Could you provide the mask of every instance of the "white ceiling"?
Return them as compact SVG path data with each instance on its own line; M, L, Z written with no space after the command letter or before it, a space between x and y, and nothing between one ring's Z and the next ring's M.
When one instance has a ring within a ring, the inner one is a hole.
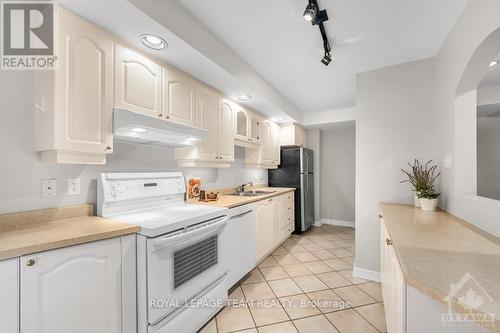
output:
M334 60L328 68L319 62L323 54L321 38L317 27L313 27L302 19L302 14L307 1L303 0L219 0L215 1L199 0L176 0L289 100L303 112L335 109L354 105L356 73L406 62L435 56L457 20L467 1L463 0L366 0L362 1L344 0L320 0L320 7L328 10L330 20L325 23L327 32L334 43Z
M302 14L307 0L216 0L59 0L62 5L111 32L123 40L176 66L234 98L241 93L250 93L255 98L246 104L271 117L287 116L301 123L304 113L337 109L354 105L356 73L405 62L435 56L463 9L467 0L320 0L320 6L328 9L330 19L326 24L327 31L334 43L334 60L328 68L319 62L323 55L321 38L317 28L303 21ZM170 48L161 52L147 50L139 42L139 35L146 32L155 33L165 38Z

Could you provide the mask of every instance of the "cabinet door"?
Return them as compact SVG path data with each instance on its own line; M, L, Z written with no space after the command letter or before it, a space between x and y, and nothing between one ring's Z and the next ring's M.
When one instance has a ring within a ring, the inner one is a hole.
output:
M262 147L261 145L262 153L262 163L265 164L271 164L271 162L273 158L271 143L272 143L272 133L271 123L267 121L263 121L265 122L262 122L261 133L261 141Z
M297 126L295 126L295 144L304 147L306 147L306 131L301 128Z
M249 130L250 126L249 123L250 121L248 112L244 109L240 108L236 110L235 122L236 120L236 133L235 138L240 139L238 140L248 141L250 135L249 134Z
M112 148L113 74L113 42L102 30L64 11L61 10L58 39L58 48L59 66L56 71L55 108L57 115L55 119L56 129L55 133L56 149L63 150L85 152L110 152Z
M195 111L195 93L196 87L194 81L188 76L176 70L164 68L164 82L163 86L164 90L164 113L165 117L172 121L191 126L196 126Z
M156 117L161 117L162 111L162 67L140 54L132 50L126 48L120 45L116 45L115 58L115 107Z
M221 160L230 162L234 161L234 111L233 109L227 100L221 99L219 107L219 112L218 145L218 155Z
M117 333L121 332L121 242L118 238L39 253L23 257L20 262L21 276L20 290L21 304L21 333L40 333L44 332L57 333L81 333L96 332Z
M277 246L280 240L280 202L279 197L277 198L269 199L269 220L268 222L269 234L271 237L268 250L272 250L276 246Z
M271 140L272 158L271 163L274 165L279 165L280 163L280 126L274 123L271 123L272 127L271 136Z
M250 115L250 141L256 143L260 142L261 138L261 119L257 115L251 114Z
M19 259L12 259L8 260L0 261L0 332L13 333L19 332L19 290L18 279L19 281L18 271Z
M268 238L269 237L268 232L269 232L268 227L268 222L269 218L267 202L259 205L256 209L256 214L255 212L256 220L256 261L260 260L267 254L269 241Z
M212 91L201 86L196 87L196 110L197 126L208 131L208 135L199 145L199 160L208 160L212 161L218 159L217 150L217 140L219 135L218 124L218 96Z

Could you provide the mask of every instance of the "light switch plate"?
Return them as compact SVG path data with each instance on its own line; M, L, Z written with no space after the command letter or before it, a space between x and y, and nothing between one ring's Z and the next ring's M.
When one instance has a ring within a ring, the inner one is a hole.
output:
M56 179L50 179L48 180L42 180L42 197L53 197L57 195Z
M69 196L73 196L80 195L81 191L80 180L80 178L75 178L73 179L68 179L67 190L68 188L68 194Z

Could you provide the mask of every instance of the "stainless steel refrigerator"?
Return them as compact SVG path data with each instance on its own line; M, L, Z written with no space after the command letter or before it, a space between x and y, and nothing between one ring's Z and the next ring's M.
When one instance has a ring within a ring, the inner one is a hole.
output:
M295 233L302 233L311 227L314 222L314 164L313 159L314 155L312 150L306 148L295 146L285 146L281 148L281 159L279 169L269 170L268 175L268 179L270 187L292 187L296 188L295 195Z

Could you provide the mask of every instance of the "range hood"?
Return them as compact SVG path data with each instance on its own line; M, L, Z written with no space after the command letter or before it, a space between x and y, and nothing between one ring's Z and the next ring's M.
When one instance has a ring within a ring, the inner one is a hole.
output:
M148 116L122 109L115 109L113 118L114 134L114 141L132 143L170 147L182 147L195 145L203 139L207 137L208 132L205 130L180 124L167 120Z

